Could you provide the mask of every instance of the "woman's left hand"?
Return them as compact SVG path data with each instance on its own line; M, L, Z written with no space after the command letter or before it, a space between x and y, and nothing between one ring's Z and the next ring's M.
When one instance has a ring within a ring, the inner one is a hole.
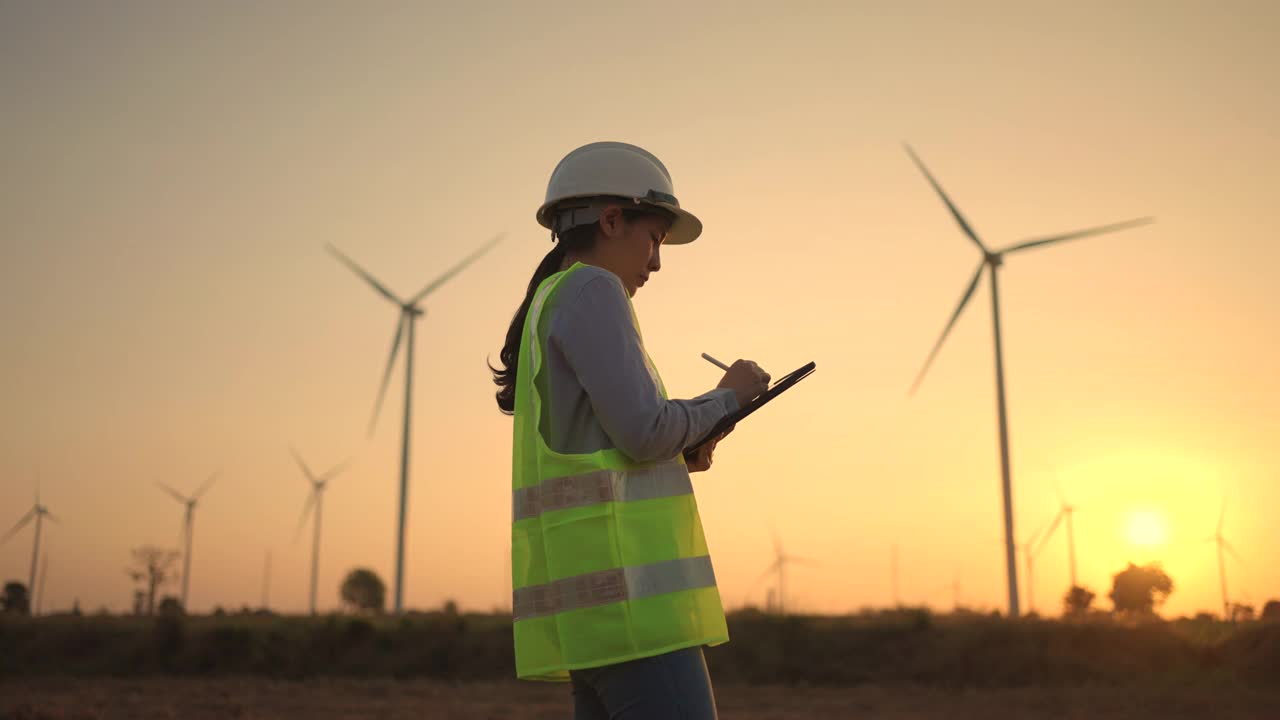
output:
M723 439L728 433L728 431L717 436L696 450L692 456L687 455L685 456L687 468L690 473L708 471L713 463L713 456L715 448L719 441Z

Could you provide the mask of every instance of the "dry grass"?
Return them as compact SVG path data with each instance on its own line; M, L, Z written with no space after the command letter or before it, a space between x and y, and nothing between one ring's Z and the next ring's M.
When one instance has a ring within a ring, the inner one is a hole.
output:
M0 720L185 720L238 719L377 720L509 718L515 720L567 719L572 715L568 686L511 682L450 685L434 681L324 679L290 682L251 678L180 679L156 677L133 679L65 679L47 677L0 681ZM1280 691L1256 690L1078 688L951 691L927 689L757 687L720 685L716 693L723 720L772 720L873 717L885 720L911 720L931 718L999 720L1005 718L1176 720L1199 718L1280 718Z

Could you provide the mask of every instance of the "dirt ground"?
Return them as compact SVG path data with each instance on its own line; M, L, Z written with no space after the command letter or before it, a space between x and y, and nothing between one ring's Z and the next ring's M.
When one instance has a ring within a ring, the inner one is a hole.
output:
M245 720L296 719L318 720L485 719L539 720L571 718L568 686L510 682L451 685L426 681L358 680L317 680L282 682L256 678L190 679L153 678L131 679L39 679L0 680L0 720L207 720L229 718ZM720 686L716 688L720 716L725 720L785 720L804 718L876 718L885 720L1011 718L1178 720L1196 718L1280 718L1280 691L1136 690L1122 689L1020 689L952 692L933 689L811 688Z

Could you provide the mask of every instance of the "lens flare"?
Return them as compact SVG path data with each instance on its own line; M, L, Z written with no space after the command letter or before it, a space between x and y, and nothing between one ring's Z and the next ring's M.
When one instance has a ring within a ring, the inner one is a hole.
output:
M1132 544L1145 547L1153 547L1162 545L1167 541L1168 535L1167 523L1162 513L1152 509L1145 508L1133 512L1128 520L1127 531L1128 538Z

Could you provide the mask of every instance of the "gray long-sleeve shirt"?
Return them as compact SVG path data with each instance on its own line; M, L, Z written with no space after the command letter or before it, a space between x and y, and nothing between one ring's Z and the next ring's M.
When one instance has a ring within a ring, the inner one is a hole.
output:
M689 400L664 400L642 342L626 292L620 280L609 271L586 264L561 282L555 303L543 321L547 330L547 352L539 389L546 406L540 423L549 447L557 452L578 454L616 448L639 463L673 459L708 432L723 417L739 408L734 392L726 388L716 389Z

